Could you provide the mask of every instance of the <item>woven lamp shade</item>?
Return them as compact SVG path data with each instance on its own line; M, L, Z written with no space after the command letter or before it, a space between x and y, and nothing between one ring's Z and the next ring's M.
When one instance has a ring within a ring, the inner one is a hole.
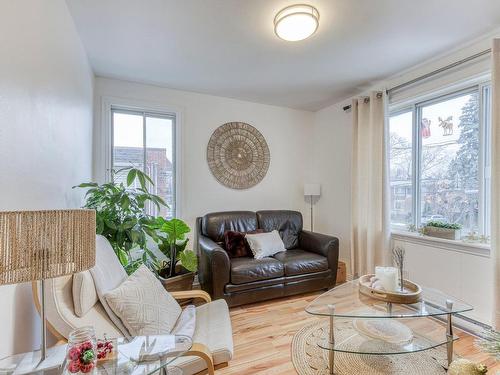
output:
M75 209L69 210L32 211L0 212L0 285L27 282L52 278L84 271L94 266L96 241L95 236L95 210Z

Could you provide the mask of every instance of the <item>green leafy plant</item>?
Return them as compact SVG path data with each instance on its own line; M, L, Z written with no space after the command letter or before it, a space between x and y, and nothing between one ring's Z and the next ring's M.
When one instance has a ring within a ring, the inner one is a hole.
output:
M116 175L127 171L126 184L111 182L100 185L96 183L83 183L74 187L87 189L85 207L96 210L96 233L102 235L108 239L121 263L129 274L134 272L144 260L144 256L154 257L153 253L147 248L147 236L155 238L156 234L151 226L156 220L145 212L145 205L149 202L159 207L167 205L162 198L149 192L147 187L147 183L154 184L149 176L137 168L129 167L112 172L112 180L116 181ZM130 251L138 248L143 250L143 257L135 260ZM140 187L131 187L137 180Z
M159 216L150 227L155 233L153 239L158 243L158 247L167 260L160 260L156 257L150 257L152 265L160 276L165 277L172 277L176 275L176 266L179 261L184 269L190 272L196 271L197 267L197 258L194 252L186 249L189 240L185 235L190 232L189 226L182 220L175 218L170 220L166 220Z
M448 223L441 221L428 221L425 226L429 227L433 227L447 229L458 230L462 228L462 227L460 224L456 223Z

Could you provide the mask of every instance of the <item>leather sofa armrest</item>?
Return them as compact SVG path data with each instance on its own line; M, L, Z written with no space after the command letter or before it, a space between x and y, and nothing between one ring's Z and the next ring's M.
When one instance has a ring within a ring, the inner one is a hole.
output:
M339 241L337 237L303 230L300 234L299 241L299 247L304 250L322 255L327 258L329 267L333 274L334 279L336 279L339 251Z
M214 299L223 298L225 285L229 283L230 279L230 259L226 251L208 237L200 235L198 239L199 243L200 259L199 277L202 288L204 290L211 294Z

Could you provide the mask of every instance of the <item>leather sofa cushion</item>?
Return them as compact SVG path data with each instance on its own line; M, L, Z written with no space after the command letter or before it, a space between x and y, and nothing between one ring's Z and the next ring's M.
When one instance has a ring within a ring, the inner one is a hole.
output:
M284 275L284 265L276 259L267 257L259 260L247 257L242 257L240 258L235 258L231 259L231 282L234 284L241 284L260 280L264 280L281 277Z
M255 213L250 211L229 211L227 212L220 212L210 213L204 216L201 224L202 234L208 237L217 243L224 243L224 233L228 231L249 232L257 229L257 218Z
M299 235L303 227L302 213L296 211L278 210L268 210L266 211L259 211L256 213L258 221L259 228L263 228L265 232L270 232L274 230L278 231L285 245L285 249L292 249L298 247L299 241Z
M291 276L324 271L328 270L328 262L327 258L321 255L299 249L292 249L274 255L274 258L283 263L284 267L285 276Z

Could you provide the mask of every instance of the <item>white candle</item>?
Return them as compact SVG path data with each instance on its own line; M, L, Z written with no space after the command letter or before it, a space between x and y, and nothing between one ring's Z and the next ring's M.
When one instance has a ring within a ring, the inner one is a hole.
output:
M380 280L380 282L386 291L394 291L398 290L398 269L394 267L381 267L377 266L375 269L375 274L376 278Z

